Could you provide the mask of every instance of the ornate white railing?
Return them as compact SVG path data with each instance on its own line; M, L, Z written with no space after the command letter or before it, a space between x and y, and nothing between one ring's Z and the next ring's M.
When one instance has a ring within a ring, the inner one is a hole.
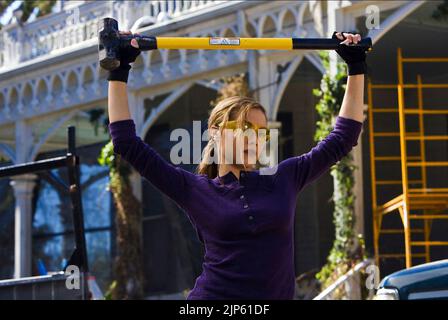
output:
M142 17L146 17L155 24L186 15L224 2L219 0L158 0L148 1L138 0L136 1L87 1L77 6L72 6L62 11L45 16L24 25L15 24L6 26L0 32L0 69L15 67L19 64L43 56L81 47L89 40L96 38L100 19L107 16L116 17L120 22L120 29L130 29L135 21Z
M57 113L64 109L69 110L94 103L107 98L107 89L106 72L99 68L95 49L97 45L96 30L100 12L117 11L116 15L110 14L120 22L120 30L129 30L138 25L142 34L203 37L210 36L228 36L237 35L246 27L250 33L260 37L313 35L314 25L312 21L305 22L307 2L285 1L216 1L179 1L184 7L177 7L182 14L174 17L176 10L172 11L174 16L166 21L159 13L155 24L145 27L150 19L143 15L146 2L128 1L106 2L115 4L108 7L102 2L84 2L80 7L80 16L84 18L83 12L96 12L95 17L83 20L84 30L93 30L93 36L87 37L88 33L80 31L82 42L70 44L68 40L58 49L50 48L47 54L43 53L13 65L10 61L0 70L0 126L5 123L11 123L19 119L32 118L38 115ZM154 50L142 53L132 68L129 81L130 90L143 90L151 86L157 87L160 94L170 87L172 82L187 84L191 82L191 78L199 75L208 79L242 71L247 65L247 50L224 50L220 53L209 50ZM61 21L58 12L42 19ZM162 1L151 1L160 7ZM313 64L320 64L314 58L310 58ZM227 14L234 11L239 14ZM0 55L7 50L0 50ZM0 48L2 44L0 36Z

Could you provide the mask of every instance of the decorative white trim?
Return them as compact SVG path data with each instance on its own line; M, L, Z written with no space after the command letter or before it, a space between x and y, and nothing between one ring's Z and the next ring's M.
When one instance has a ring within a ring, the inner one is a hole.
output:
M320 58L317 53L313 52L307 52L305 55L305 57L309 62L313 64L313 66L317 69L323 74L325 73L325 69Z
M8 158L14 163L15 163L15 153L13 149L8 145L4 143L0 143L0 153L2 154Z
M297 68L303 60L304 56L303 54L300 54L288 62L286 63L290 63L286 71L282 73L282 79L276 88L275 93L273 96L273 100L271 105L272 107L272 113L270 119L276 119L276 117L283 94L291 78L294 74Z
M61 117L55 122L53 124L39 139L34 145L30 153L30 161L33 161L38 154L40 149L49 138L54 135L59 128L66 122L72 118L79 112L81 111L78 110L74 110Z
M188 83L176 89L155 108L151 110L151 112L149 116L141 127L139 134L139 136L144 137L149 129L166 110L173 105L174 102L185 93L192 87L193 83Z

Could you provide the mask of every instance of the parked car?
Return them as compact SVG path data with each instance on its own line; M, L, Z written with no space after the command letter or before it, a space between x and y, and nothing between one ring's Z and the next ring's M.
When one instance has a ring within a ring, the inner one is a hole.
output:
M376 293L375 300L414 300L437 299L448 299L448 259L419 265L408 269L402 270L389 275L382 280Z

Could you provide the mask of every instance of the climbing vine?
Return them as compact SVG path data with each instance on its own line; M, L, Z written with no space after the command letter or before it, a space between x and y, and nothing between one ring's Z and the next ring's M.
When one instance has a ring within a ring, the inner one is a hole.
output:
M133 194L132 187L129 178L131 170L128 164L118 155L114 153L112 141L104 146L98 159L99 164L109 167L109 178L110 176L109 188L112 194L116 210L116 216L115 221L117 233L116 243L117 245L117 255L115 259L114 269L115 281L111 286L110 291L110 298L115 299L138 299L143 297L143 275L142 256L141 233L141 211L139 202Z
M115 216L116 244L117 251L114 266L114 280L111 284L108 291L105 295L107 299L138 299L143 298L143 272L141 231L142 221L141 207L138 199L134 196L131 183L129 178L131 171L130 165L114 152L112 141L109 141L102 149L98 158L99 165L109 167L109 189L112 195L116 212ZM101 126L106 133L107 131L108 120L104 113L104 109L96 108L88 111L90 122L93 126L96 135Z
M335 239L331 250L327 258L327 262L316 276L320 282L323 289L332 283L339 277L348 271L355 263L364 258L364 242L361 235L356 235L355 228L355 224L354 207L355 197L353 188L354 184L354 170L356 169L353 163L353 156L349 154L331 168L331 174L333 178L334 186L334 191L332 199L334 206L333 220L335 228ZM320 89L313 90L313 94L319 99L316 108L319 118L315 134L315 141L319 141L323 139L331 132L342 103L346 86L346 79L347 77L344 64L340 63L337 64L337 71L335 75L330 74L329 54L325 52L320 53L326 72L321 80Z

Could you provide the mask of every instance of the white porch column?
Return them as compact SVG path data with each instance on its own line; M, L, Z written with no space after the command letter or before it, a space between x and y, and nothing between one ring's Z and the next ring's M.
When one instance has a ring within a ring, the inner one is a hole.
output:
M12 178L11 184L14 189L15 201L15 212L14 255L14 278L26 277L31 275L31 270L32 252L31 248L32 232L32 200L33 190L35 183L36 176L31 174L17 176ZM15 133L16 148L15 153L15 164L25 163L31 161L31 152L33 145L33 134L31 124L24 120L20 120L16 122Z
M14 190L15 200L15 256L14 277L17 278L31 276L32 250L32 197L36 176L32 174L25 175L17 176L12 178L11 184Z
M11 184L14 190L15 198L15 266L14 278L31 276L32 247L32 194L35 183L36 176L32 174L28 174L12 177ZM31 152L33 145L33 136L31 124L24 120L20 120L16 122L15 131L15 164L19 164L31 161Z

